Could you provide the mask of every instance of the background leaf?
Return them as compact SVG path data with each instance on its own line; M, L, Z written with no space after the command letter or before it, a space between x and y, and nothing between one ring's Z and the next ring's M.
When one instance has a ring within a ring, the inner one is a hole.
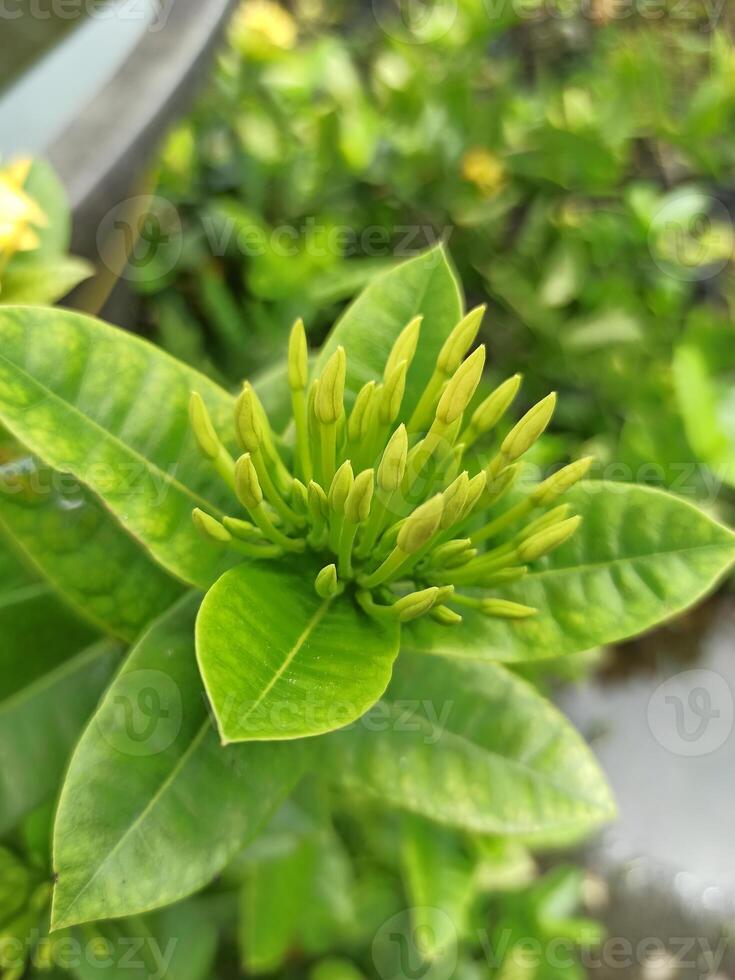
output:
M225 435L232 430L232 399L217 385L142 340L85 315L63 310L26 307L1 307L0 316L0 419L23 444L54 468L73 474L102 499L125 529L145 545L157 561L177 577L203 588L210 584L222 562L220 549L201 537L192 525L191 510L196 505L219 515L228 493L199 453L189 429L187 409L191 389L198 390L206 402L216 424Z
M54 864L57 875L52 916L54 928L91 920L136 914L177 901L208 883L253 834L301 774L302 758L298 745L253 745L222 749L211 725L194 657L193 628L198 600L186 596L142 637L106 695L75 751L61 794L54 835Z
M459 626L437 630L434 624L419 621L408 624L403 633L404 646L425 652L509 662L533 660L579 652L634 636L684 610L708 592L735 561L735 534L683 499L652 488L622 484L589 481L564 496L585 521L567 545L533 565L524 580L493 593L538 608L537 615L521 622L488 618L475 611L462 609L465 621Z
M344 345L347 355L346 398L351 399L365 382L382 376L386 359L398 334L415 315L424 314L418 348L408 376L401 417L409 417L433 371L441 345L461 317L463 308L460 287L442 246L437 246L374 278L336 323L323 347L317 362L317 374L339 344Z
M399 623L377 623L361 611L349 596L323 601L313 587L314 568L264 564L241 564L225 573L205 596L197 621L196 640L198 663L224 742L258 739L290 739L323 733L347 724L364 713L385 692L399 645Z
M133 640L150 621L167 609L181 593L181 586L154 563L142 546L126 533L96 498L75 480L47 467L9 436L0 434L0 530L72 607L101 630L127 640Z
M579 834L614 816L614 808L603 776L590 750L564 717L527 684L501 666L401 654L387 697L359 722L344 731L329 735L319 743L322 765L337 786L445 824L483 833L524 835Z

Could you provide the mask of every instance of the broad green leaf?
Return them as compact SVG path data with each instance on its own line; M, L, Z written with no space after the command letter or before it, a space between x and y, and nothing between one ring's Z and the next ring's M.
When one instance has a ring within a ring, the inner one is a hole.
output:
M314 875L315 849L313 839L307 838L286 854L255 864L241 890L239 935L243 968L249 973L272 972L282 966L295 941L304 907L311 901L311 889Z
M103 640L70 655L64 649L66 643L63 633L53 640L32 639L9 665L4 650L0 660L4 663L0 685L0 834L6 832L23 816L55 793L75 743L111 676L119 659L120 649L114 642ZM47 612L34 606L24 610L40 635L46 624L35 618ZM61 626L51 615L50 629Z
M150 620L165 611L181 593L181 587L152 561L144 549L126 533L103 506L74 479L48 468L9 437L0 435L0 530L69 604L101 630L127 640L133 640Z
M160 980L210 980L217 946L217 929L195 900L178 904L149 915L102 925L97 943L93 946L82 930L74 931L80 945L68 948L72 975L79 980L95 980L102 975L108 980L151 980L152 976ZM63 940L58 954L63 966ZM83 955L75 955L81 949Z
M539 287L539 300L544 306L555 308L566 306L576 298L584 282L587 264L585 255L581 247L572 242L559 241L546 261L544 274Z
M299 777L303 761L300 745L252 745L222 749L209 718L193 651L193 629L198 601L186 596L142 637L109 690L77 746L61 794L54 835L54 862L57 879L51 920L55 928L91 920L138 914L176 901L207 884L244 845Z
M387 697L351 728L330 735L319 742L324 769L337 786L441 823L482 833L524 835L584 832L614 816L614 808L603 776L589 748L562 715L526 683L501 666L401 654Z
M393 268L375 278L348 308L333 328L316 363L319 372L338 345L344 345L347 355L346 393L348 398L352 398L365 382L382 376L386 359L398 334L415 315L422 314L423 320L418 348L408 376L402 416L408 416L416 404L434 369L437 356L444 340L462 316L462 299L459 285L442 246L438 246Z
M386 690L399 646L400 629L397 623L380 624L367 617L347 595L330 600L321 599L313 589L314 568L265 564L242 564L226 572L206 595L197 620L196 643L199 665L224 743L262 739L292 739L328 732L349 723L371 707Z
M220 549L200 536L191 523L191 509L197 505L218 516L230 496L201 457L189 429L187 409L191 389L198 390L206 402L216 424L225 435L232 430L232 398L214 383L140 339L85 315L65 310L28 307L1 307L0 312L0 420L24 445L55 469L70 473L97 494L126 530L144 544L156 560L179 579L207 588L221 565Z
M418 947L426 958L433 959L466 935L469 913L475 894L473 862L462 846L462 840L455 830L439 826L413 814L406 814L402 822L401 865Z
M19 264L11 263L3 277L0 301L9 304L51 304L61 299L77 285L92 275L94 270L89 262L68 255Z
M555 553L533 565L528 575L520 582L493 593L537 608L539 614L521 622L488 618L475 611L462 609L465 621L460 626L437 629L435 624L416 621L403 630L403 646L430 653L511 662L561 656L630 638L679 613L703 597L735 562L735 534L683 499L649 487L591 481L581 485L565 497L585 520L576 535Z

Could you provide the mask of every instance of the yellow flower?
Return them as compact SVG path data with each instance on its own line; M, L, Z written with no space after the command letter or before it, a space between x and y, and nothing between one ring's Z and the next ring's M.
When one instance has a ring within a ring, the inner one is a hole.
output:
M497 155L483 148L472 148L465 153L461 162L461 174L464 179L474 184L483 196L490 197L497 193L505 183L506 171L503 162Z
M246 0L241 5L232 23L232 41L243 55L258 58L266 58L278 51L288 50L294 47L297 39L297 25L290 13L272 0Z
M39 239L34 227L44 227L48 224L45 214L34 200L23 189L33 161L23 158L0 170L0 267L4 266L16 251L31 251L39 245Z

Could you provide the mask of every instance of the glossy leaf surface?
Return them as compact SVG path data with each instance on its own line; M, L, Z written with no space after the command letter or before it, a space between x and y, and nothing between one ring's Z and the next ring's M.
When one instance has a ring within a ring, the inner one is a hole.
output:
M223 742L257 739L290 739L319 734L339 728L363 714L385 692L398 651L400 630L397 623L382 624L368 618L347 595L326 601L318 596L313 587L314 569L269 563L242 564L226 572L204 598L197 622L196 639L198 660L207 692L214 708Z
M58 877L54 896L53 919L55 927L97 919L136 914L174 902L206 885L245 843L301 774L302 758L299 745L252 745L222 749L210 720L193 651L193 628L198 602L187 596L145 633L108 691L77 747L62 791L54 834L54 864Z

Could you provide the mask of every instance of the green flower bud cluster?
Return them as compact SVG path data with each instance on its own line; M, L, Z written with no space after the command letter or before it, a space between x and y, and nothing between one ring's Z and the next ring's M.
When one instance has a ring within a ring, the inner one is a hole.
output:
M485 309L477 307L460 321L442 347L433 373L407 423L402 422L407 378L420 341L421 317L413 318L399 335L388 357L382 379L370 379L346 408L347 356L339 345L331 354L318 377L311 379L304 322L296 321L289 341L287 374L293 409L292 441L275 433L252 385L245 383L235 405L235 433L242 452L236 459L224 448L200 395L193 393L189 418L202 454L215 467L247 515L218 519L196 508L192 519L204 536L251 559L272 559L305 552L317 556L314 589L326 601L348 592L370 616L407 622L427 614L439 624L450 626L462 622L462 609L471 608L492 617L519 621L536 613L533 608L490 593L526 576L530 564L545 557L572 537L581 520L558 498L586 475L592 459L583 459L561 468L510 507L500 507L523 468L522 458L542 435L553 416L556 398L553 393L535 405L495 443L496 448L485 455L469 448L481 440L490 440L518 394L522 378L516 374L475 404L485 362L485 346L472 347Z

